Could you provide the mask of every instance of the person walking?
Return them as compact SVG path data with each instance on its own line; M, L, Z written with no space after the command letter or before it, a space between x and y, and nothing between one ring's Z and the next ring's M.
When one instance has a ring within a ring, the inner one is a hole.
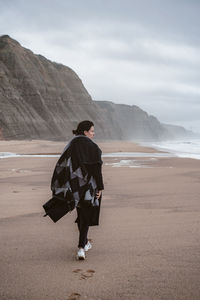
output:
M57 163L51 181L51 189L54 196L62 193L64 197L70 193L73 203L71 210L76 206L77 213L76 224L77 222L79 233L79 239L78 244L77 259L82 260L86 258L85 252L92 248L92 245L88 239L88 234L89 226L99 225L99 218L102 195L102 191L104 188L102 172L102 165L103 163L101 157L102 152L98 145L92 141L95 135L93 122L86 120L79 123L76 129L72 131L74 136L66 146Z

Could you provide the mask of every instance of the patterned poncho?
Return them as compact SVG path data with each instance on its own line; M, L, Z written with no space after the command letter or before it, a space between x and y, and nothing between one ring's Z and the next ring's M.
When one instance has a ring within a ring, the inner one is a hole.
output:
M97 145L91 139L87 137L82 135L78 135L73 138L72 139L65 148L63 152L56 165L51 182L51 188L53 195L58 195L65 198L68 193L71 193L74 204L72 208L81 206L81 201L89 201L90 206L99 206L99 200L95 197L97 189L96 181L93 176L88 174L87 170L86 165L97 164L97 163L102 164L101 155L101 151Z

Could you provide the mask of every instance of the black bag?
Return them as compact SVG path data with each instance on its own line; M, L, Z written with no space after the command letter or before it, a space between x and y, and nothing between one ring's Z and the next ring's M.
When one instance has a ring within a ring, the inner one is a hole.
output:
M73 195L71 191L67 191L65 198L63 192L60 193L56 195L52 195L54 196L44 204L43 207L46 213L44 216L45 218L47 215L53 220L54 224L56 222L70 211L72 211L73 210L75 206L75 202L73 198Z

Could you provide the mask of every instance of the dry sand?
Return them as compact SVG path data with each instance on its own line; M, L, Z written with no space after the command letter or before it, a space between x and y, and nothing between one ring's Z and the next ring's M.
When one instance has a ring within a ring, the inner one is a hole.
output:
M200 220L199 216L200 206L199 196L200 192L200 160L177 158L160 158L156 160L138 158L139 163L144 159L144 166L140 168L121 167L117 168L109 164L118 161L112 158L105 158L103 170L105 186L100 219L100 226L90 227L89 236L92 240L93 248L88 252L86 261L76 261L75 256L77 248L78 231L74 222L76 215L75 211L67 215L55 224L47 217L43 218L42 206L51 196L49 185L51 177L57 158L37 158L17 157L19 158L0 159L0 189L1 193L0 208L0 299L27 299L70 300L74 299L101 300L136 299L147 300L171 300L175 299L188 300L200 300L200 287L199 283L200 273ZM65 143L61 143L41 141L18 142L14 141L6 142L0 141L0 152L35 153L61 153ZM145 148L129 142L117 142L111 143L98 143L104 152L137 151L152 153L152 148Z

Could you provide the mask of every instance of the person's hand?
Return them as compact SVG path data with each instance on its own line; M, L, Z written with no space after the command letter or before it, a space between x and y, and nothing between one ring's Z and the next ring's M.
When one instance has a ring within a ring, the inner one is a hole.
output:
M101 189L100 192L99 190L96 194L96 198L99 199L102 193Z

